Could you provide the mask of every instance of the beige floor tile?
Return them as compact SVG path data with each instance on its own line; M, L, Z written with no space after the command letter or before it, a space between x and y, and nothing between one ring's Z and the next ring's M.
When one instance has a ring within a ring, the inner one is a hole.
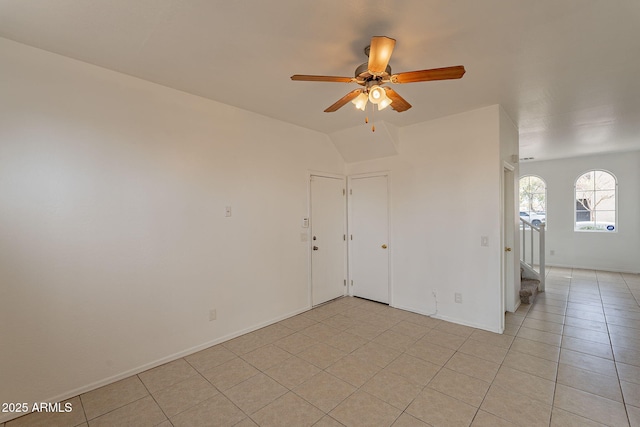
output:
M352 355L347 355L326 369L327 372L351 384L356 387L360 387L382 369L376 365L370 363L365 359Z
M595 313L604 314L603 306L601 301L593 303L584 303L570 302L566 305L568 310L577 311L583 311Z
M381 334L376 337L372 342L383 345L397 351L404 351L414 343L417 341L417 338L413 338L391 330L387 330Z
M609 332L612 336L621 337L627 337L633 339L637 338L639 336L640 332L636 329L623 326L615 325L608 325Z
M148 426L150 427L155 426L167 419L160 408L155 402L151 396L147 396L89 421L89 427L137 426L142 427Z
M338 314L323 320L322 323L333 328L343 331L352 327L358 322L354 320L341 314Z
M423 340L427 340L430 342L449 349L456 350L468 339L465 337L444 332L436 328L434 328L426 334L423 338Z
M600 358L598 357L566 349L562 349L559 361L562 363L568 364L579 368L584 369L604 375L615 377L617 376L614 362L612 360Z
M554 408L552 412L551 421L550 427L604 427L605 425L594 421L566 411L559 408Z
M420 392L423 387L403 377L386 370L383 370L377 374L363 385L360 390L364 391L382 400L403 411Z
M413 356L440 366L442 366L454 355L456 351L433 343L425 336L407 349L406 353Z
M325 414L321 411L290 391L269 404L252 415L251 417L259 426L264 427L299 426L311 426L321 419Z
M496 363L501 363L504 359L508 350L504 348L495 346L478 341L469 339L460 347L459 352L478 357L485 360Z
M524 316L517 315L513 313L507 312L505 315L505 323L519 326L522 324L525 318Z
M326 415L319 421L315 424L314 423L314 427L345 427L340 423L333 418L328 415Z
M529 313L534 312L541 312L558 315L565 315L566 309L564 306L546 305L536 305L531 308L531 309Z
M275 342L273 344L292 354L297 354L317 344L317 341L310 337L300 332L296 332Z
M358 391L352 395L336 407L329 415L347 427L368 426L372 427L379 426L391 426L400 415L402 411L394 407L363 391Z
M266 371L265 373L282 385L290 389L300 384L320 372L320 369L314 365L296 356L295 356L277 365L274 366Z
M621 380L634 383L636 384L640 384L640 367L632 365L621 363L616 363L617 370L620 381Z
M293 389L294 392L318 408L327 413L333 409L350 395L358 389L354 386L334 376L325 372L321 372Z
M405 412L431 425L438 426L469 426L474 418L477 408L433 389L426 387L409 406Z
M351 353L369 342L369 340L363 338L345 331L337 335L326 341L326 345L327 344L341 350L346 353Z
M563 315L550 313L542 311L533 311L527 315L527 318L531 318L545 321L549 322L553 322L561 324L565 324L565 316Z
M617 377L608 376L589 371L573 366L560 363L558 369L557 382L576 389L617 401L622 402L622 396L618 379Z
M391 331L396 332L414 339L417 340L423 337L427 332L431 330L430 328L413 323L406 320L403 320L398 323L389 329Z
M84 411L79 396L61 402L61 408L65 408L67 403L71 404L69 412L32 412L28 414L10 421L6 423L6 427L73 427L78 426L86 422ZM1 423L0 426L5 427L5 423ZM28 409L32 410L32 406Z
M640 329L640 320L630 319L623 317L616 316L610 315L606 315L607 323L610 324L627 327L629 328Z
M613 344L613 351L615 356L615 360L618 362L632 365L640 367L640 351L635 350L617 346Z
M606 333L608 332L607 328L607 324L604 322L600 322L588 320L580 319L572 317L565 318L565 326L571 326L586 329L593 330L593 331Z
M640 408L639 408L632 406L627 405L627 411L630 424L631 427L640 427Z
M493 384L516 393L521 394L530 398L541 402L548 405L552 405L555 386L555 381L546 379L503 365L496 376Z
M445 367L452 370L490 383L494 380L495 376L498 371L500 365L477 357L458 352L450 358Z
M246 413L250 415L262 408L287 392L287 389L267 375L260 373L224 392L227 398Z
M217 388L222 391L224 391L242 382L259 373L257 369L245 361L238 357L235 358L205 371L201 374Z
M447 333L460 336L466 338L472 335L477 329L468 326L455 324L456 323L446 322L442 322L433 329Z
M564 325L559 323L551 322L546 321L533 318L526 318L522 325L523 326L529 328L557 334L562 334Z
M170 419L174 427L182 427L233 426L240 425L238 423L247 417L235 404L234 404L222 394L218 394L212 398L200 403ZM249 422L248 426L254 425Z
M516 425L511 422L484 411L483 410L479 410L474 419L470 427L511 427Z
M538 377L553 381L556 377L558 364L548 360L510 350L503 363L503 366L509 367Z
M299 331L303 334L307 335L313 339L317 342L324 342L334 336L342 332L341 330L327 325L322 323L318 323Z
M557 384L554 402L554 406L567 411L604 424L619 426L627 425L627 415L623 404L615 401L598 396L560 384Z
M395 422L392 427L430 427L430 425L410 415L406 413L401 414L399 418Z
M190 408L195 405L212 397L220 392L200 375L189 377L188 379L153 393L152 394L155 400L167 416L171 417Z
M351 334L356 335L367 340L372 340L382 333L385 329L385 328L364 323L360 323L355 326L350 328L345 331Z
M443 367L428 385L428 387L476 407L479 407L491 383L489 383Z
M505 324L504 332L503 332L505 335L516 336L520 326L515 325L511 324Z
M236 424L233 424L233 427L258 427L258 425L252 420L248 417L246 418L243 419L243 420Z
M356 350L352 354L367 360L368 362L376 365L382 369L403 353L399 351L372 341Z
M347 353L337 348L324 344L320 343L303 351L296 356L322 369L324 369L346 355Z
M264 371L275 365L276 365L292 357L292 354L275 345L272 344L261 347L246 354L240 357L259 370Z
M551 361L558 362L560 355L560 347L516 337L510 349L510 350L534 356Z
M236 355L222 345L217 345L185 357L185 360L197 370L200 372L212 368L228 361L236 357Z
M561 346L562 336L563 335L528 328L523 325L518 332L517 337L530 340L544 343L550 345Z
M475 330L469 338L473 340L479 341L483 343L506 349L510 347L514 339L514 337L510 335L500 334L482 330Z
M621 347L637 351L640 351L640 338L623 337L623 336L613 334L610 336L611 344L615 347ZM640 331L637 336L640 337Z
M400 356L389 364L385 369L385 371L391 372L411 381L420 386L424 387L435 375L441 368L441 366L409 355L405 353Z
M150 394L137 376L132 376L84 394L80 396L87 419L90 420L140 399Z
M572 337L594 342L602 344L610 344L610 340L609 335L605 332L600 332L588 329L581 328L573 326L565 325L563 333L564 336Z
M231 340L225 342L220 345L225 347L236 355L242 355L250 352L258 348L268 344L267 340L260 337L253 332L235 338Z
M613 359L613 352L610 344L602 344L577 338L565 336L562 341L562 348L576 351L607 359Z
M622 392L624 397L624 401L627 405L631 405L640 408L640 384L633 383L624 381L621 381L620 384L622 388Z
M490 388L480 408L498 417L509 421L519 426L526 427L545 427L549 425L552 407L539 401L530 399L529 397L516 393L493 384Z
M179 359L138 374L140 379L151 393L152 392L156 391L185 380L199 373L184 359Z
M301 330L313 325L317 322L302 314L295 316L291 317L278 323L292 330L297 331Z

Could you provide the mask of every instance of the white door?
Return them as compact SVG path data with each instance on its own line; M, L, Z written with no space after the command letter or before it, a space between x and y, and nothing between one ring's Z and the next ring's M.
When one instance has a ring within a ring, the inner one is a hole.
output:
M515 282L516 275L515 242L516 226L515 204L516 203L514 173L512 169L504 167L503 172L502 196L503 200L502 231L504 252L503 253L502 262L503 266L502 271L502 293L503 297L501 307L501 320L504 321L504 310L514 312L518 294L516 287L520 284ZM502 328L505 325L501 324Z
M312 175L310 188L311 196L311 281L312 305L317 305L344 295L346 291L346 243L345 236L346 230L345 179Z
M349 181L350 225L349 223L350 269L353 295L364 298L384 303L389 303L389 261L388 184L386 175L379 176L351 177Z

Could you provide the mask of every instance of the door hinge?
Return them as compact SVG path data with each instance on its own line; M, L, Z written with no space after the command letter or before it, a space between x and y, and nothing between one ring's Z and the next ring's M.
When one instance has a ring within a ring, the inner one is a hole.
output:
M344 188L343 190L342 193L343 191L343 196L346 195L346 191Z
M350 236L350 240L353 240L353 236L352 233Z
M352 195L353 194L352 189L350 189L349 194Z
M351 286L355 285L354 284L353 280L351 280Z
M346 286L347 282L346 284L346 279L344 279L344 286Z
M343 234L343 240L346 241L346 236L347 235Z

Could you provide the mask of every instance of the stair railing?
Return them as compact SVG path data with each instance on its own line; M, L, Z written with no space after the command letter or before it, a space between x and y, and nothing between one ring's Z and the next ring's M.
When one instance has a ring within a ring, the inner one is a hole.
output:
M537 226L520 217L520 223L522 234L521 238L522 248L520 255L520 260L531 269L538 273L540 282L538 291L543 292L545 289L545 224L542 223ZM537 240L538 246L537 251L535 251L534 244Z

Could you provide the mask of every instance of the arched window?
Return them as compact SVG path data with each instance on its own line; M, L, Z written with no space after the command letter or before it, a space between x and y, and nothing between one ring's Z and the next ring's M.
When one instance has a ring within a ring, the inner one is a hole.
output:
M616 204L617 182L615 177L609 172L602 170L592 170L583 174L576 180L575 187L575 231L587 231L610 232L616 231Z
M535 226L542 224L546 224L546 184L544 180L538 176L528 175L520 178L519 183L519 195L520 217L526 220Z

